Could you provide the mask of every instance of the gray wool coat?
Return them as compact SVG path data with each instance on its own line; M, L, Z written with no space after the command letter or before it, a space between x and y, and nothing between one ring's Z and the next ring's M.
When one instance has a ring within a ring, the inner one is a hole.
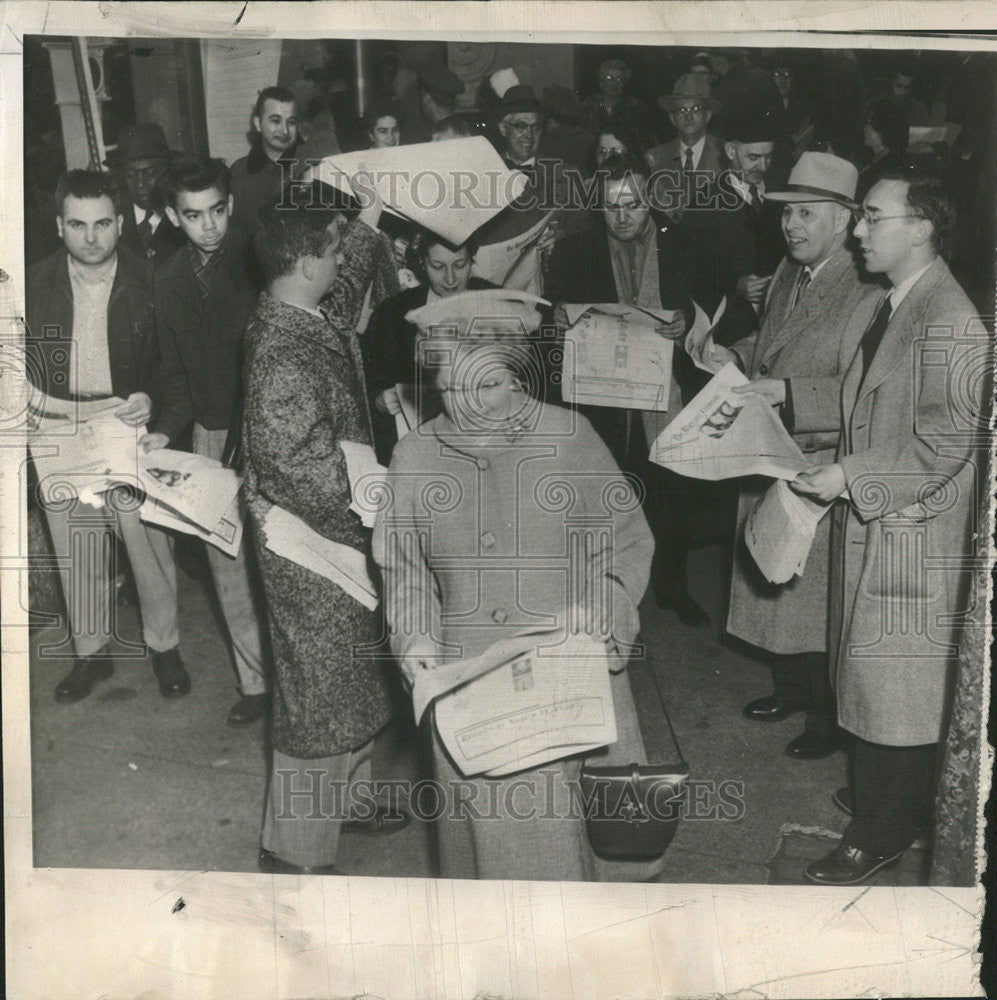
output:
M832 562L829 629L832 672L841 726L863 739L893 747L934 743L943 737L960 636L960 621L967 608L971 561L987 555L976 529L984 451L988 446L992 344L970 301L938 257L896 308L863 382L861 351L846 372L842 393L844 431L839 458L851 499L837 502L832 527Z
M316 758L344 752L365 743L390 719L390 707L384 664L365 649L379 638L378 617L330 581L268 550L262 525L272 504L291 512L324 537L366 552L370 536L349 506L351 500L346 465L339 441L373 444L361 360L354 330L376 252L377 234L358 221L343 242L344 263L331 296L328 321L263 293L247 331L246 389L244 415L245 493L251 516L266 599L274 661L272 745L291 757Z
M793 298L802 265L786 257L775 272L760 331L734 345L749 377L789 378L793 412L791 431L798 446L815 465L833 462L841 429L840 392L843 376L882 295L880 287L862 279L850 253L843 247L833 253L792 309ZM826 515L819 524L803 575L777 586L766 581L744 544L743 528L749 514L772 484L771 478L753 477L742 482L738 507L738 530L733 565L727 631L752 644L780 655L826 650L830 518Z

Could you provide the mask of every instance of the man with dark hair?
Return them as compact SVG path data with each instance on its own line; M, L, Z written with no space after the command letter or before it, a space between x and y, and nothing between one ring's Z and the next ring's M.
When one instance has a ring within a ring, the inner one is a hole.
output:
M329 203L316 181L313 199L296 190L294 206L272 214L256 236L267 284L247 331L245 431L246 496L258 549L274 652L272 767L258 865L268 873L334 873L340 833L349 814L349 782L370 778L371 751L376 733L390 720L391 706L383 664L371 652L379 640L378 616L332 581L267 548L267 517L285 511L326 540L363 554L369 534L350 507L352 495L342 443L373 444L356 325L377 259L379 203L376 195L347 228L338 213L318 207ZM377 807L365 816L355 815L346 828L371 833L401 829L409 817ZM353 190L373 194L354 176Z
M436 142L468 137L474 134L474 127L465 115L454 114L436 122L432 126L431 141Z
M638 157L609 157L596 177L600 222L587 232L563 238L552 251L546 294L557 306L554 316L559 328L566 326L564 303L618 303L646 308L676 310L674 321L660 326L658 333L678 343L693 319L688 277L689 248L681 231L650 211L647 165ZM687 513L695 483L647 461L648 447L682 408L682 384L692 372L692 364L682 351L675 351L667 412L655 413L605 407L586 407L582 410L608 446L621 468L640 477L647 487L647 515L657 541L651 581L659 606L673 608L684 623L693 626L708 623L708 616L689 596L686 585Z
M108 165L119 170L130 205L123 210L123 229L121 245L126 247L138 256L149 259L155 267L161 265L185 240L183 234L163 214L162 196L158 188L158 181L171 154L162 128L156 123L139 123L125 129L112 156L108 158Z
M118 247L123 220L114 203L115 185L109 175L72 169L60 179L56 192L57 226L64 247L28 271L26 290L27 370L42 391L53 397L80 401L118 396L127 400L114 414L128 426L146 425L152 414L157 356L150 290L149 265ZM86 521L101 520L101 531L114 527L124 542L136 583L145 641L153 653L154 669L164 698L187 694L191 683L179 656L178 643L176 574L170 538L163 530L140 521L138 508L126 490L107 492L104 508L85 507ZM55 553L64 564L61 578L76 661L71 671L55 688L56 701L71 702L87 697L96 681L110 676L114 668L110 631L112 591L109 561L99 555L74 560L71 536L85 505L75 498L70 507L63 503L43 504Z
M230 224L233 204L228 169L222 160L188 156L171 163L163 177L167 216L184 232L188 243L157 272L154 285L157 333L162 361L160 375L162 405L151 428L148 447L167 447L193 422L193 452L223 461L230 430L239 426L243 335L258 294L249 267L245 235ZM234 560L210 545L206 552L232 648L241 696L228 715L230 724L246 724L261 718L266 708L265 679L260 622L254 592L251 552L245 540Z
M235 161L231 168L231 184L233 200L232 218L235 225L246 233L252 233L265 212L279 200L281 190L292 179L297 163L295 152L299 138L296 100L292 91L284 87L272 86L263 89L257 99L252 117L253 143L249 154Z
M845 375L842 391L843 431L836 462L806 469L791 486L822 503L833 503L829 641L840 725L854 735L853 784L835 793L835 803L852 817L839 846L827 857L806 867L806 878L824 885L855 885L896 862L915 839L931 809L937 751L950 725L952 687L956 670L970 669L957 655L961 628L967 614L969 572L985 553L978 526L983 457L989 445L989 395L993 345L974 308L939 254L955 219L950 200L938 179L907 174L882 177L866 195L855 231L868 272L884 275L891 285L872 320L859 334L859 347Z

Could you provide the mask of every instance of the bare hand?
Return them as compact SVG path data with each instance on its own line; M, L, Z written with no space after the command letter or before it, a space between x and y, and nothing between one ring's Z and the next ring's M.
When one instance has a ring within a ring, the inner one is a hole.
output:
M560 329L568 329L569 323L566 309L564 303L556 303L554 310L553 317L555 325Z
M750 274L741 277L737 282L736 289L738 295L755 305L763 303L766 290L772 276L759 276Z
M785 403L785 381L781 379L765 378L757 378L747 384L733 387L733 392L739 395L756 394L763 398L772 406L778 406Z
M813 466L799 473L795 479L788 484L795 492L824 503L829 503L841 495L847 487L846 477L840 464L836 464Z
M376 396L374 401L377 409L386 414L394 415L402 411L402 407L396 387L392 386L384 390Z
M703 354L703 362L717 370L730 363L738 365L738 357L733 351L726 347L713 343Z
M684 315L679 312L672 321L668 323L662 323L656 326L656 332L668 340L677 341L683 337L686 331L686 323Z
M169 439L166 434L158 433L147 433L138 439L137 445L146 453L166 448L169 443Z
M149 395L143 392L131 393L124 405L114 411L115 415L128 426L140 426L147 423L151 417L152 409L152 403Z
M381 197L374 184L373 178L363 162L359 162L357 171L350 178L351 186L362 207L358 219L373 229L377 227L383 208L383 203Z
M536 244L536 248L541 252L545 252L551 249L560 237L561 233L559 223L553 222L546 226Z

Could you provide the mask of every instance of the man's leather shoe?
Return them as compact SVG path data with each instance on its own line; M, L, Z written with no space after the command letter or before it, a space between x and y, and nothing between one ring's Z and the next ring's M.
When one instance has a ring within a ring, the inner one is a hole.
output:
M689 594L683 591L678 593L670 594L661 594L656 599L657 606L665 610L669 609L673 610L681 623L691 628L704 627L710 625L710 618L707 612L694 601Z
M831 797L833 804L841 811L848 816L851 817L855 815L854 798L853 790L849 786L845 786L836 790Z
M269 702L268 693L249 695L243 695L237 703L230 710L227 719L228 724L238 726L250 724L262 718L266 712Z
M747 718L755 721L778 722L797 712L806 711L806 706L798 702L785 700L776 695L772 695L751 701L743 708L743 715Z
M157 678L161 695L166 698L176 698L187 694L191 688L191 683L189 675L184 667L179 655L178 648L153 653L154 673Z
M790 742L785 749L785 754L793 759L804 760L814 760L827 758L839 750L840 744L835 738L825 736L810 730L805 730L802 734Z
M320 875L340 875L345 874L338 870L334 864L319 866L299 866L283 860L270 851L261 847L258 854L257 865L259 871L265 874Z
M397 832L405 828L412 818L408 812L399 808L390 809L384 806L376 805L372 815L348 820L343 825L343 832L363 834L369 836L379 836Z
M55 688L54 697L57 702L70 703L84 699L90 694L94 684L99 680L108 679L114 672L114 662L106 656L106 651L102 650L93 656L78 659L69 673Z
M882 857L841 843L830 855L809 865L804 871L806 878L817 884L837 886L857 885L867 880L879 871L895 864L902 856L902 851L890 856Z

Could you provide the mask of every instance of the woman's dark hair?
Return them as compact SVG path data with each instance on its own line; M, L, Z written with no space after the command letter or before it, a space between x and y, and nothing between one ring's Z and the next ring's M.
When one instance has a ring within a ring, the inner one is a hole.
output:
M430 230L420 229L410 241L409 258L412 267L421 283L428 283L428 277L425 262L431 247L438 245L452 253L456 253L462 249L467 251L470 259L473 260L479 248L479 241L472 235L463 245L455 246Z
M883 145L892 152L902 153L906 151L909 139L909 129L906 115L902 107L889 100L879 100L871 105L867 117L868 124L882 137Z
M598 130L595 135L587 157L586 165L590 175L599 167L596 158L600 138L605 135L611 135L624 145L627 155L643 159L646 153L646 147L642 140L619 126L609 125Z
M402 116L395 106L387 104L382 104L371 108L362 118L362 126L366 135L371 136L378 120L387 117L393 117L398 125L402 125Z

